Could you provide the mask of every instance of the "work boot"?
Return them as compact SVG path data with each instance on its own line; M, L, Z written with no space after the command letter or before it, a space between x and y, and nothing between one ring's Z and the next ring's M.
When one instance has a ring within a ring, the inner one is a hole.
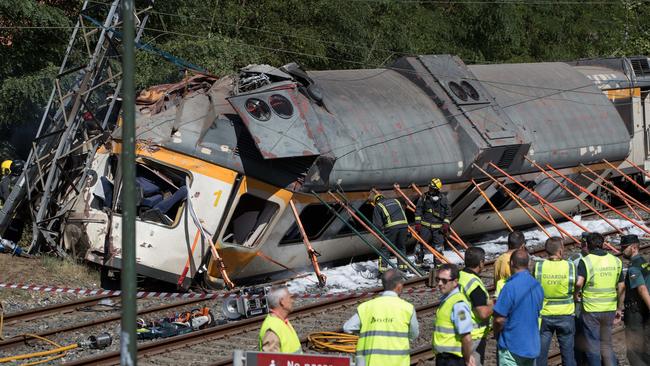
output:
M387 266L385 266L383 262L383 258L381 257L379 257L378 262L378 270L380 274L382 274L388 270Z
M416 247L415 253L416 259L416 264L423 264L424 260L424 251L421 244Z

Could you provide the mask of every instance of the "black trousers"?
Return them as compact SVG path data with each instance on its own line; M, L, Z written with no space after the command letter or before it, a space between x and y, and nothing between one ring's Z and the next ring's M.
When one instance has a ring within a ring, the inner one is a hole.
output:
M446 353L442 353L435 356L436 366L465 366L465 362L463 358L452 354Z
M637 311L633 311L625 310L625 327L627 354L628 360L631 366L650 366L650 315L644 315Z
M392 228L384 231L384 235L388 238L388 240L396 246L402 253L406 254L407 228ZM384 246L382 246L380 250L387 258L391 258L391 253L389 249ZM405 264L400 262L403 267ZM388 268L388 265L383 266Z

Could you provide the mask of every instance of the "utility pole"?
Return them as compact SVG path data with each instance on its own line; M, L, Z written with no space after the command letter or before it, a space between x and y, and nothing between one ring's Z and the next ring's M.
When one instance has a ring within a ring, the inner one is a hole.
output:
M136 312L137 314L136 281L135 213L136 209L135 180L135 106L134 65L135 61L134 0L123 0L122 5L123 33L122 49L123 53L123 77L122 81L123 111L122 140L121 166L123 174L123 182L122 205L123 211L122 234L122 261L121 282L122 296L121 343L121 365L137 365Z

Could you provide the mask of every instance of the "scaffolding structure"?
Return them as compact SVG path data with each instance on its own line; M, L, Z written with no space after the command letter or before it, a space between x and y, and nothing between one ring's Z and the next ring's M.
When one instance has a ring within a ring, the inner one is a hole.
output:
M120 0L102 4L86 0L83 4L57 76L53 80L53 87L23 171L0 212L0 236L6 231L14 217L28 213L33 221L33 236L29 251L33 253L45 248L65 256L59 236L66 214L74 205L86 183L99 178L90 168L95 152L108 138L112 129L117 122L120 109L120 98L122 67ZM148 19L152 3L139 10L134 10L136 21L136 42L140 39Z

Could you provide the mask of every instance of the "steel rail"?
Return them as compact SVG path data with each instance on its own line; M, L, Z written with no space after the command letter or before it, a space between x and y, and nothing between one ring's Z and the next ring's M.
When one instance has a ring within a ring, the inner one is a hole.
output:
M82 306L90 306L98 304L102 300L107 298L116 297L116 295L101 295L79 299L73 301L60 303L49 306L30 309L5 315L4 320L6 326L21 321L32 320L55 314L65 313L69 311L73 311Z
M264 316L255 317L232 323L150 342L138 344L138 357L160 354L176 349L201 343L208 339L220 338L241 332L257 329L264 320ZM359 297L353 294L348 294L339 297L317 302L298 308L291 314L289 318L305 317L332 307L346 305L360 301ZM120 362L120 351L113 351L83 359L71 361L65 365L113 365ZM438 301L415 308L418 315L426 314L437 310ZM428 278L423 276L408 280L405 284L404 288L410 288L424 284ZM219 359L216 364L232 364L232 359ZM366 292L381 292L382 288L367 289ZM565 245L570 246L576 244L569 239L565 239ZM542 254L545 250L541 248L532 252L532 254ZM602 233L607 236L617 234L616 230ZM488 291L494 291L494 285L488 286ZM650 245L644 245L641 249L648 249ZM492 260L485 264L491 265L496 261ZM621 255L619 252L613 255Z

